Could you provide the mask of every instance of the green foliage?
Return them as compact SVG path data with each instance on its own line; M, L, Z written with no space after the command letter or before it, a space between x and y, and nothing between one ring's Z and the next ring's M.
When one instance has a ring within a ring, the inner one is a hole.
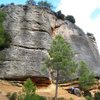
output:
M5 49L3 48L8 48L9 47L11 42L11 38L9 34L5 33L1 34L0 35L0 50Z
M87 96L92 97L92 95L90 91L88 90L86 91L84 91L84 96L86 97Z
M95 83L95 79L93 74L91 73L87 74L88 75L85 74L83 75L79 78L79 82L80 88L84 90L84 91L90 89L92 85L96 84Z
M29 79L28 79L24 82L23 89L22 94L21 92L18 96L18 100L47 100L43 97L35 94L36 88L35 84L33 84L33 82Z
M10 43L11 43L11 39L10 35L6 33L4 29L3 22L5 19L6 14L4 12L0 11L0 50L5 48L9 47Z
M89 96L84 97L87 99L85 100L94 100L93 97Z
M69 46L69 42L68 44L61 35L57 35L53 41L52 41L50 49L48 52L49 52L49 56L51 56L47 58L45 62L47 68L51 69L55 71L56 75L55 78L56 76L56 87L55 96L55 100L57 99L58 83L59 77L61 74L64 75L70 75L74 72L75 72L76 67L77 63L76 65L75 63L72 59L74 55L73 51L72 50L70 44Z
M86 63L82 61L79 63L79 76L81 76L85 74L86 72L86 74L89 73L89 70Z
M74 100L72 97L68 100Z
M41 7L43 7L51 9L53 8L53 5L50 3L46 1L42 1L38 2L38 5Z
M17 93L15 92L13 93L8 93L7 96L9 100L16 100L17 96Z
M18 100L46 100L46 98L45 97L34 94L30 95L20 95L18 98Z
M80 65L80 73L81 71L79 79L79 85L82 90L85 91L89 90L91 87L92 86L95 84L95 77L93 73L89 71L88 67L87 66L84 62L81 62Z
M75 71L75 67L72 67L76 64L75 63L72 59L74 55L73 51L72 50L70 44L69 46L69 42L68 44L61 35L57 35L53 41L51 45L51 47L49 51L48 50L50 57L49 56L46 60L46 64L49 69L49 67L55 70L62 70L66 72L67 74L71 74L70 73Z
M48 97L47 100L55 100L55 98L53 97ZM57 100L66 100L66 99L62 97L58 97Z
M24 83L23 92L25 92L25 94L30 95L30 94L34 94L36 90L36 87L34 83L33 85L33 82L29 79L27 79Z
M3 4L1 4L0 7L1 8L5 7L5 5Z
M28 5L36 5L36 4L35 0L27 0L26 3Z
M75 18L71 15L67 15L65 19L73 23L74 25L75 21Z
M66 100L62 97L58 97L60 98L57 98L57 100Z
M0 11L0 34L1 36L4 32L3 22L5 18L5 16L6 16L4 12Z
M9 4L11 5L16 5L13 3L13 2Z
M6 14L2 11L0 11L0 24L2 24L5 18Z
M61 10L60 10L56 12L56 17L60 19L65 20L65 16L66 15L62 14Z
M100 100L100 92L96 92L94 96L94 100Z

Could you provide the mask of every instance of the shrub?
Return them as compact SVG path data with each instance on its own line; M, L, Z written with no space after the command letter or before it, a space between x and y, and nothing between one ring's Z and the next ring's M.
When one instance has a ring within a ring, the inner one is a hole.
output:
M96 92L94 96L94 100L100 100L100 92Z
M66 20L67 20L73 23L74 25L75 21L75 18L71 15L67 15L65 19Z
M28 5L36 5L36 2L33 0L27 0L26 3Z
M41 96L34 94L36 95L30 95L32 96L27 95L25 96L25 100L47 100L43 97Z
M14 93L10 94L12 93L8 93L7 96L9 100L16 100L17 96L17 93L15 91Z
M81 71L79 79L79 85L82 90L85 91L89 90L91 87L92 86L95 84L95 77L93 73L89 71L88 67L87 66L84 62L81 62L80 65L80 71Z
M55 100L55 97L47 97L47 99L45 100ZM58 97L57 100L66 100L66 99L62 97ZM68 98L68 100L69 100L69 99Z
M45 97L34 94L30 95L20 95L18 96L18 100L46 100Z
M9 34L5 33L4 33L0 35L1 36L0 39L0 50L5 49L3 48L8 48L10 46L11 40L11 36Z
M28 79L24 82L23 89L22 94L21 92L18 96L18 100L47 100L43 97L35 94L36 88L35 84L33 84L33 82L29 79Z
M89 96L84 97L87 99L85 100L94 100L93 97Z
M52 4L47 2L48 1L40 1L39 3L38 1L38 6L51 9L53 8L53 5Z
M64 16L65 18L64 13L63 15L60 9L56 14L57 18L64 20Z
M0 7L1 8L5 7L5 5L3 4L1 4Z
M9 4L11 5L16 5L13 3L13 2Z
M80 88L84 90L84 91L90 89L92 85L96 84L95 83L95 79L93 74L91 73L87 74L82 75L79 79L79 82Z
M92 97L92 96L91 92L87 90L86 92L85 90L84 96L87 96Z
M29 79L27 79L24 83L23 89L23 93L24 91L26 95L30 95L35 93L36 89L36 87L34 83Z
M68 100L74 100L72 97Z

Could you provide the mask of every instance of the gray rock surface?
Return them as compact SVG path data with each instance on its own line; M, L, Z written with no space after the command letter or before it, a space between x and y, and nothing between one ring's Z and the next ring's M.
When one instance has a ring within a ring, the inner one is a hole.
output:
M92 41L94 40L92 39L87 35L78 27L67 21L64 22L60 20L60 24L58 20L56 25L60 26L58 27L60 28L55 29L55 33L58 34L62 34L66 40L67 41L69 42L74 50L75 54L75 60L80 61L85 61L89 67L89 69L93 71L97 76L100 76L100 58L97 45L96 46L96 41Z
M48 74L41 71L42 66L45 58L48 54L48 49L50 49L50 44L52 40L52 36L56 35L57 34L62 34L64 37L71 45L76 54L74 58L78 61L82 60L86 61L89 66L90 70L94 71L96 75L100 76L100 58L96 44L96 42L92 41L91 40L88 36L84 34L84 33L80 28L75 25L74 25L68 21L64 20L58 19L52 11L34 6L8 6L3 9L6 13L7 14L6 18L4 22L4 26L7 33L11 35L12 41L11 46L8 48L1 51L0 52L0 78L17 78L27 76L44 76L48 77Z

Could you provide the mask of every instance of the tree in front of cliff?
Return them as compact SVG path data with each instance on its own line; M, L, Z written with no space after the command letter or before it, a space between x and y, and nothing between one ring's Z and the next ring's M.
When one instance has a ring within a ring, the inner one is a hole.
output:
M80 89L84 91L84 95L86 96L90 96L92 95L88 92L90 91L88 90L94 85L96 80L95 81L95 77L93 73L91 72L90 71L88 68L86 63L82 61L80 63L80 67L79 74L80 72L79 83L79 87L82 88ZM88 95L89 93L90 94L90 95Z
M62 73L66 75L70 75L75 72L76 66L77 65L73 60L74 53L73 52L70 45L65 40L61 35L57 35L53 40L51 44L51 48L50 49L48 52L49 52L50 57L47 58L45 62L46 66L46 67L50 69L51 68L56 74L56 85L55 96L55 100L57 100L58 90L58 83L60 74Z
M11 36L5 32L3 23L5 19L6 15L6 13L2 11L0 11L0 50L5 49L3 48L8 48L10 46L11 40Z

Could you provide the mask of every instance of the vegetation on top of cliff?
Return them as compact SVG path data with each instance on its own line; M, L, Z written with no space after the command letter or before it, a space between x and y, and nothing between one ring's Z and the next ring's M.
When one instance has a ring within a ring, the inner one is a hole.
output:
M36 5L36 4L35 0L27 0L26 3L26 5Z
M74 25L75 21L75 18L71 15L67 15L65 18L65 20L67 20L73 23Z
M11 5L15 5L13 2L9 4L4 5L6 4L2 4L1 3L0 8L6 7Z
M6 14L2 11L0 11L0 50L1 50L10 46L11 39L10 35L5 32L4 28L3 23L5 19Z
M76 21L75 20L74 16L70 15L65 16L61 11L62 10L60 10L55 13L55 14L58 19L67 20L74 24L75 24Z
M53 7L54 6L50 3L46 1L40 1L39 3L38 1L38 6L47 8L52 9Z
M36 5L40 7L46 8L49 9L47 8L52 9L53 7L53 5L47 1L44 1L42 0L37 3L36 2L35 0L27 0L26 3L26 5Z
M48 1L44 1L42 0L38 2L37 2L34 0L27 0L26 3L26 5L33 5L34 7L34 5L39 7L51 10L54 10L55 7L50 3ZM63 20L67 20L74 24L75 24L76 21L75 20L74 16L70 15L65 16L65 15L61 13L61 10L59 10L59 11L55 13L56 12L54 12L57 17L58 18ZM9 5L16 5L13 3L11 3L6 5L2 4L1 3L0 8L2 8Z
M5 5L3 4L1 4L0 7L1 8L5 7Z
M55 100L57 100L58 88L58 82L60 74L64 75L65 77L65 75L69 76L67 75L71 76L73 72L74 73L76 71L75 69L77 68L77 64L73 61L74 54L72 50L70 44L69 46L69 42L68 44L61 35L57 35L53 41L51 45L51 47L49 51L48 50L50 57L47 58L45 62L46 66L48 69L52 69L56 74L56 87L55 96Z

